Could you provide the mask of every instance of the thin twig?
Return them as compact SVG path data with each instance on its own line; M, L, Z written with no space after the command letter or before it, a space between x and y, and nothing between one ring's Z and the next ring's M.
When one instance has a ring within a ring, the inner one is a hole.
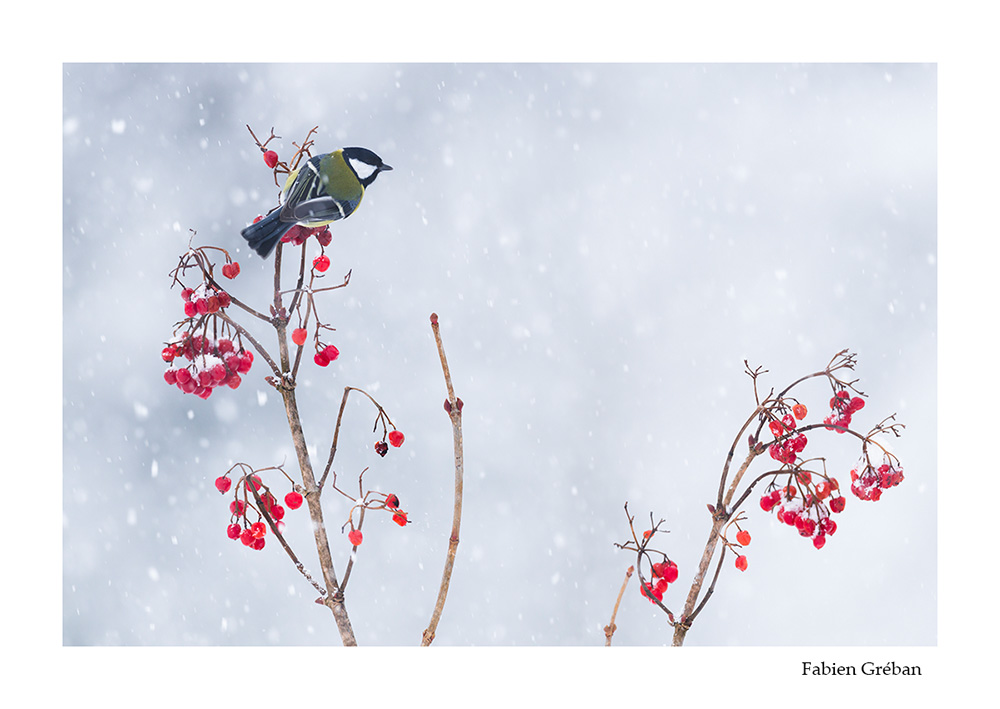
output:
M615 603L609 624L604 629L606 640L605 646L611 646L612 642L612 637L616 629L615 619L623 596L628 583L635 568L631 566L627 569L626 574Z
M429 625L423 632L421 646L429 646L435 637L436 630L445 602L451 578L458 545L462 511L464 466L461 419L461 401L456 398L440 333L437 313L432 313L430 317L431 324L438 350L448 393L448 413L452 423L455 468L454 503L452 529L444 569L437 599Z

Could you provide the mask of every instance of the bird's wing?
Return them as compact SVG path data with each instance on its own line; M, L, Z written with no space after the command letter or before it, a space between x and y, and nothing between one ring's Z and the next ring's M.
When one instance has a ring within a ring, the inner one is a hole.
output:
M338 199L328 196L323 196L299 202L293 205L289 204L291 217L298 221L310 222L325 221L335 221L349 216L358 206L360 199Z
M281 222L328 222L346 218L356 209L363 195L363 187L357 183L357 194L336 198L329 195L326 182L320 175L321 160L325 156L317 156L307 161L288 190L281 211ZM351 175L353 182L358 181Z

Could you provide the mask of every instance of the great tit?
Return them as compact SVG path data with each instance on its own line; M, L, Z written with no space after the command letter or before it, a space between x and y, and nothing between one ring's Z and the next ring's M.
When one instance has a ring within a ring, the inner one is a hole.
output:
M241 234L262 258L267 258L282 237L296 224L312 227L319 227L350 216L360 204L365 190L376 178L379 173L393 169L371 150L358 147L348 147L310 158L304 166L290 173L283 189L282 206L261 220L244 228Z

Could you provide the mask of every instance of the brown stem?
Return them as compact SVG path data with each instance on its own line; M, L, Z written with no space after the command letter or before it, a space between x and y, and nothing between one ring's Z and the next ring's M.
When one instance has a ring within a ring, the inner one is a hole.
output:
M308 507L321 569L328 592L322 601L333 613L344 646L356 646L357 642L344 603L344 597L335 572L329 543L323 518L320 495L312 468L295 396L294 381L284 374L289 372L289 351L287 341L287 319L281 315L281 290L280 286L281 246L279 242L275 257L275 309L277 313L273 320L278 339L282 378L274 384L282 396L306 494L305 499Z
M615 619L624 593L631 576L634 570L634 566L630 566L627 571L615 603L609 624L604 629L606 640L605 646L611 646L612 642L612 637L616 629Z
M455 474L453 522L445 564L436 604L429 624L423 633L421 646L429 646L435 637L436 629L442 613L451 579L458 545L462 511L464 466L461 419L461 410L454 391L440 333L437 313L431 313L430 320L438 350L448 393L449 411L453 432Z
M326 587L330 591L322 601L333 613L344 646L356 646L357 642L344 603L344 598L337 579L324 523L319 491L316 484L300 420L293 389L286 386L280 387L306 493L305 499L308 505L320 564ZM282 326L280 335L284 335Z

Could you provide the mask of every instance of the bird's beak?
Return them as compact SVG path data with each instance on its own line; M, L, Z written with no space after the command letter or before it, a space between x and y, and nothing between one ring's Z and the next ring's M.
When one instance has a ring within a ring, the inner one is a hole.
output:
M384 164L379 168L381 172L382 171L392 171L393 169L390 165L382 163Z

